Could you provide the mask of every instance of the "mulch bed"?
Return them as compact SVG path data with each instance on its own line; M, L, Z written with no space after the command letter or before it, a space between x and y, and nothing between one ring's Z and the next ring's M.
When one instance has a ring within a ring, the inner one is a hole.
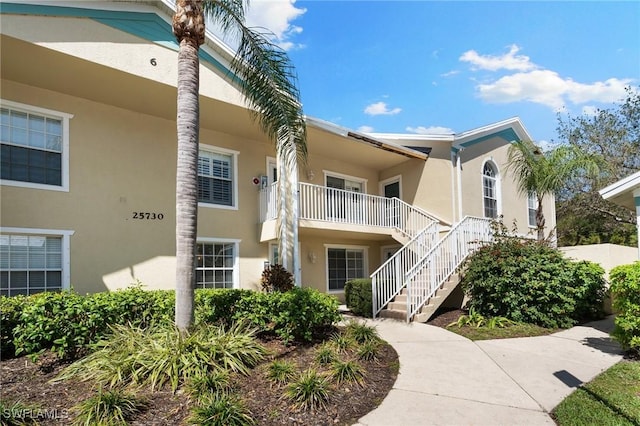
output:
M250 376L234 378L234 386L258 425L345 425L352 424L379 405L395 383L398 370L398 357L392 347L384 344L376 361L359 361L366 372L364 386L354 384L335 386L326 407L312 411L295 409L288 400L283 397L285 387L273 385L266 379L266 369L269 362L274 359L293 361L302 371L312 366L317 367L314 358L314 351L321 343L284 346L279 340L262 340L263 344L271 350L270 358L251 372ZM44 425L70 425L75 417L72 407L95 393L94 384L72 380L63 382L49 383L67 364L58 361L53 354L44 354L35 364L26 357L0 360L0 400L7 402L19 401L23 404L42 408L42 416L37 420ZM191 402L180 390L175 394L167 390L152 392L142 389L137 394L148 399L148 407L129 423L138 426L156 425L163 426L187 424Z
M435 312L434 316L427 322L427 324L443 328L447 328L448 325L458 320L460 316L468 314L465 310L453 308L441 308Z

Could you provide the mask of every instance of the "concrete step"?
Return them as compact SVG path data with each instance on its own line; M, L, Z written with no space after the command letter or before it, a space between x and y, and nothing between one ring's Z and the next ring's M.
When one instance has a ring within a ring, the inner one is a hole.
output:
M407 294L403 293L398 295L394 298L395 303L396 302L400 302L406 304L407 300Z
M403 302L394 300L387 305L387 309L394 310L405 311L406 313L406 300L404 301ZM406 299L406 295L405 298Z
M427 322L433 315L455 288L457 287L458 283L447 282L444 288L441 288L437 290L434 296L429 299L429 300L414 317L414 321L419 322Z
M379 317L384 318L394 319L404 321L406 321L406 311L388 309L384 309L379 313Z

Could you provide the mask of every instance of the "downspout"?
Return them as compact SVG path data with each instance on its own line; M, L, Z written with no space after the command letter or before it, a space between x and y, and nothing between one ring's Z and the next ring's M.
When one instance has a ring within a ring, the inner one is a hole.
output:
M462 194L461 171L461 152L465 149L458 145L456 155L456 166L457 180L458 202L458 220L462 220L463 215L462 200Z
M457 153L452 150L451 153L451 165L450 169L451 191L451 196L452 208L451 212L452 218L452 223L456 223L460 218L456 218L456 209L457 205L456 201L455 180L455 175L454 171L455 167Z

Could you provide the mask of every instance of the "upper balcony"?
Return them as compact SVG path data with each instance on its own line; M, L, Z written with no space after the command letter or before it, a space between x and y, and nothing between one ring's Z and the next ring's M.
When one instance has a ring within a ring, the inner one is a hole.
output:
M408 241L420 231L439 219L397 198L389 198L305 183L298 183L299 228L311 228L353 233L368 234L373 237L390 236L403 243ZM276 220L279 214L279 202L277 182L260 191L260 220L262 224L261 241L268 241L277 238Z

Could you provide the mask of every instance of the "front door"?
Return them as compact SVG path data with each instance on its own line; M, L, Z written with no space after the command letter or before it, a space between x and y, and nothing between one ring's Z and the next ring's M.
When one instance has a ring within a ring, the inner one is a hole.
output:
M363 215L362 207L360 201L360 196L356 195L363 193L363 182L356 181L338 177L326 175L326 186L331 189L328 190L327 205L327 211L328 219L342 221L359 223L362 219ZM348 193L356 193L353 195Z
M389 202L388 206L386 209L387 214L387 218L386 225L393 227L398 227L400 222L399 213L399 206L397 202ZM395 198L400 199L400 180L389 182L383 184L383 193L384 197L389 198Z

